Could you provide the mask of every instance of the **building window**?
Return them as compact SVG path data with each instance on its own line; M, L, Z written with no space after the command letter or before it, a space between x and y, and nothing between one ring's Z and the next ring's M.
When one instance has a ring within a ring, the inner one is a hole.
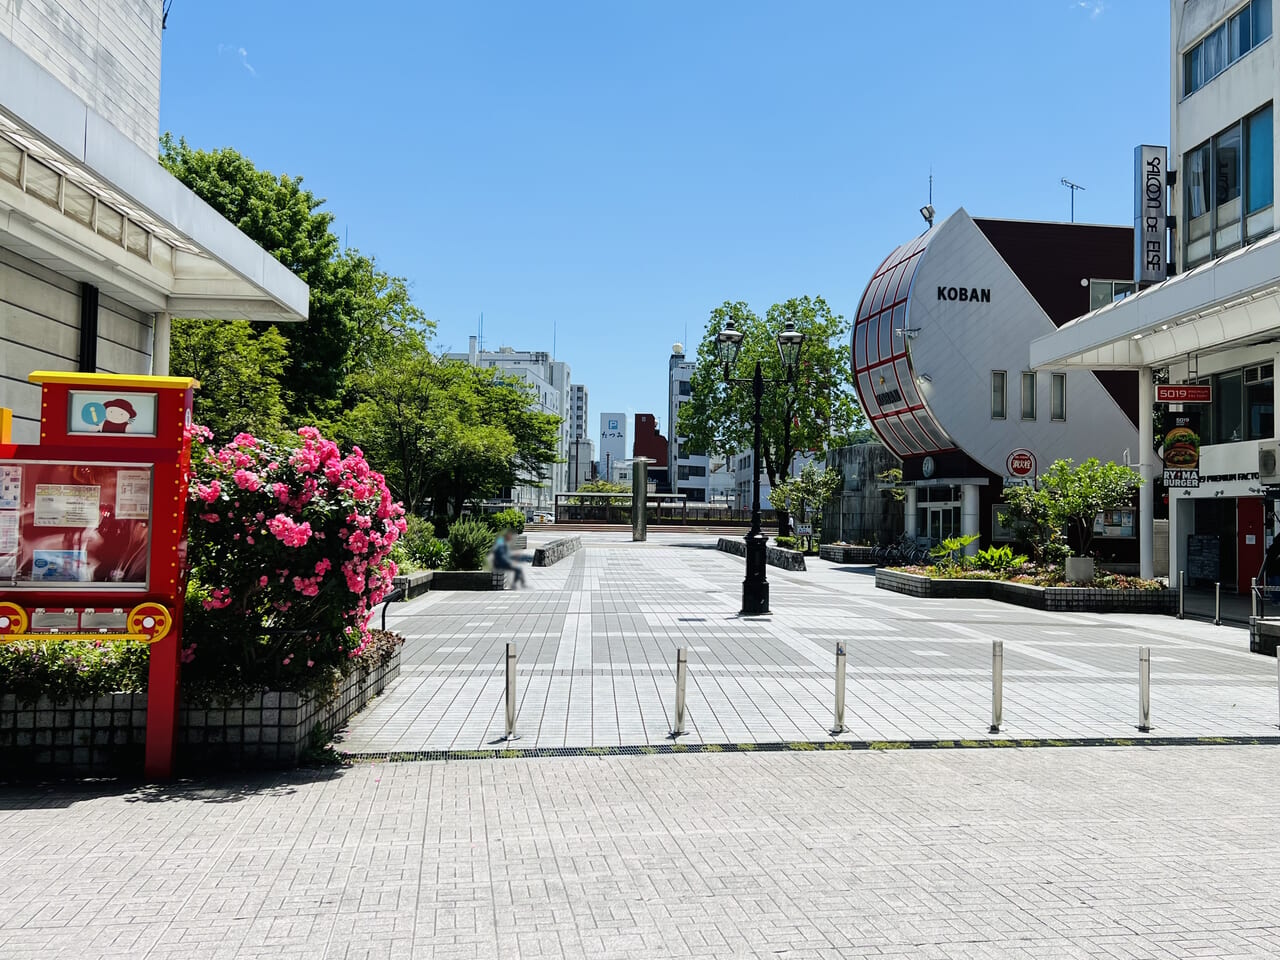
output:
M686 380L679 381L678 392L680 396L691 396L691 382Z
M1270 232L1273 226L1272 209L1274 196L1274 150L1272 106L1268 105L1187 153L1184 159L1185 190L1183 215L1186 222L1184 249L1186 266L1191 266L1235 249Z
M678 465L678 480L687 480L706 476L706 466L699 466L683 465Z
M1136 291L1136 285L1133 281L1125 280L1100 280L1090 279L1089 284L1089 311L1091 312L1118 300L1122 299Z
M1036 396L1037 376L1035 372L1024 372L1021 377L1021 420L1036 420Z
M1184 55L1184 97L1189 96L1251 50L1270 37L1272 30L1271 0L1254 0L1214 30Z
M1007 415L1007 375L1005 370L992 371L991 378L991 418L1003 420Z
M1052 373L1051 378L1051 385L1050 410L1051 420L1058 421L1065 421L1066 385L1066 373Z

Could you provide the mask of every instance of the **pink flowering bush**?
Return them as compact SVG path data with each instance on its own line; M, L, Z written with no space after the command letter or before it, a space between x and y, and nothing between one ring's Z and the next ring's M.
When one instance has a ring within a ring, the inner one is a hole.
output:
M214 693L255 689L309 689L331 684L371 643L370 622L376 607L390 591L396 568L389 555L406 526L402 505L393 501L381 474L371 469L358 447L345 455L313 426L298 430L299 444L285 447L243 433L221 448L208 447L209 431L195 426L189 534L190 582L184 616L184 682L193 690Z

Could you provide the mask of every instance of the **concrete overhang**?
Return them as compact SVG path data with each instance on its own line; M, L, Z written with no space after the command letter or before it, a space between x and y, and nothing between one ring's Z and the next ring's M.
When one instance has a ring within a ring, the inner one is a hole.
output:
M0 244L65 276L95 285L104 293L144 312L169 312L172 316L288 322L308 319L309 287L163 168L160 164L7 40L0 41Z
M1054 332L1031 342L1030 361L1032 368L1085 367L1093 369L1162 366L1191 355L1203 355L1227 349L1280 340L1280 233L1072 320Z

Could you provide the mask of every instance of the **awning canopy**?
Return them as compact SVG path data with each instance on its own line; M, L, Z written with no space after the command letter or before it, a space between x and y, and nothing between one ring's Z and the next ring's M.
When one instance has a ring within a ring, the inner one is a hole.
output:
M104 293L143 312L200 318L300 321L308 317L309 290L305 284L164 169L160 164L10 43L0 37L0 89L4 89L4 107L0 111L0 245L72 279L93 284Z
M1280 340L1280 233L1093 311L1030 343L1030 363L1033 368L1083 366L1091 369L1165 366L1184 357Z

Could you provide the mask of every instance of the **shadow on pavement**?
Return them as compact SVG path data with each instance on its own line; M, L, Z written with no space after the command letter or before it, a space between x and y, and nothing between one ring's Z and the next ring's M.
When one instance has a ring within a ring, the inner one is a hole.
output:
M340 777L344 769L334 766L321 768L301 768L288 770L216 773L194 778L183 778L165 783L146 783L130 778L51 779L10 782L0 781L0 810L64 809L80 802L118 796L128 803L189 802L211 804L236 803L259 796L280 797L295 793L299 785L330 781Z

